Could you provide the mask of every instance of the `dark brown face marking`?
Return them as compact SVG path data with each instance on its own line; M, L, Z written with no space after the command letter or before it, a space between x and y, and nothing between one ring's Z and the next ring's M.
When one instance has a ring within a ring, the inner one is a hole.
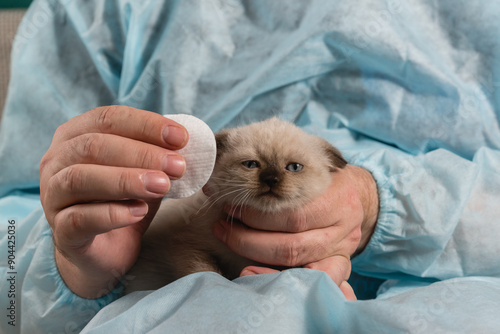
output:
M281 176L279 172L273 167L268 167L262 171L259 176L259 178L260 182L268 186L271 188L275 186L280 182L281 182Z
M216 134L215 134L217 153L217 159L221 157L224 152L228 150L228 141L229 133L226 129L226 131L222 131Z
M324 148L325 152L329 159L332 165L330 169L331 172L335 171L335 168L340 168L340 169L344 168L347 164L347 162L340 152L334 147L329 144L329 143L325 141L326 144Z

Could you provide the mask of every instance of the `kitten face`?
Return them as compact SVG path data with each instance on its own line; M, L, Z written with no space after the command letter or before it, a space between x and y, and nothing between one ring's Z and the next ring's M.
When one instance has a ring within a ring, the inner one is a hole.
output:
M239 128L227 130L217 134L217 159L215 167L208 185L213 200L234 205L248 205L264 211L277 211L300 206L311 200L326 190L331 181L331 172L338 168L343 168L346 162L339 152L332 146L321 138L309 135L294 125L275 118L266 121Z

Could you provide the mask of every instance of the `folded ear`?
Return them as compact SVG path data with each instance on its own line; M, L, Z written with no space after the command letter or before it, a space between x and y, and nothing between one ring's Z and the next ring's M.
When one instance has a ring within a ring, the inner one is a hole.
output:
M323 142L323 149L331 164L330 166L330 170L331 172L335 171L336 168L340 168L340 169L344 168L347 164L347 162L338 149L333 146L328 142L326 140L322 140Z
M229 133L226 129L215 134L216 146L217 152L216 159L219 159L222 154L227 150L228 146L228 141Z

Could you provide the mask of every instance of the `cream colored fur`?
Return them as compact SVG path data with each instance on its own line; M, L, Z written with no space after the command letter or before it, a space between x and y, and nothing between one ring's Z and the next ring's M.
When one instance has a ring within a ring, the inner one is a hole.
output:
M138 290L157 289L181 277L200 271L215 271L230 279L238 277L243 267L257 263L234 254L228 247L213 236L212 227L215 222L226 218L222 208L228 204L235 206L245 205L254 207L267 212L278 212L285 209L299 208L325 191L331 182L331 173L337 168L343 168L346 162L338 151L323 139L307 134L295 125L273 118L266 121L224 131L217 134L217 159L215 168L206 187L209 198L201 191L189 198L164 201L150 227L144 236L142 249L138 261L128 275L127 293ZM292 170L299 165L291 165L292 171L285 169L291 164L299 164L304 167L298 171ZM254 168L248 168L247 161L254 161L259 165L249 164Z

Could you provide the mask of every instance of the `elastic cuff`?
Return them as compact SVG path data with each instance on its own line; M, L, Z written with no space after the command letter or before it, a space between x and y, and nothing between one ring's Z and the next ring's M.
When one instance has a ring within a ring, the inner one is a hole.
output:
M94 310L96 312L121 297L123 295L124 287L122 283L120 283L111 291L107 294L97 299L87 299L77 295L69 289L59 273L55 259L55 249L52 241L49 246L51 255L47 257L47 265L48 271L47 275L52 279L56 287L55 293L56 297L66 304L73 304L80 303L84 309ZM51 231L47 231L47 238L52 238Z
M379 212L377 222L372 236L362 252L352 259L352 263L353 269L362 274L372 276L373 273L362 270L368 265L373 268L371 262L373 255L382 252L381 246L389 236L395 237L391 231L392 221L394 221L394 215L397 211L390 205L394 202L393 189L392 185L389 181L387 168L377 162L383 160L378 155L384 153L373 153L373 155L365 156L356 155L349 158L349 163L356 166L361 167L369 171L372 175L376 182L379 199Z

